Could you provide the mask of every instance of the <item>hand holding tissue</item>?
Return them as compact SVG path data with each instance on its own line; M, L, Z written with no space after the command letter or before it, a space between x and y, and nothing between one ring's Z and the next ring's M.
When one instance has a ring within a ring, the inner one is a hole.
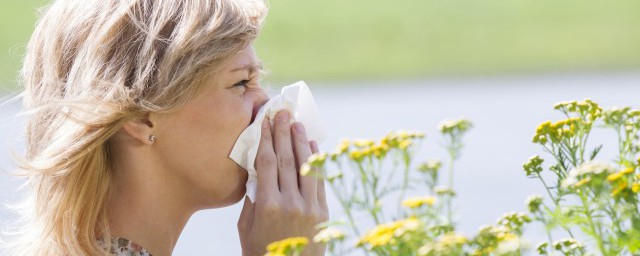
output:
M317 112L315 101L310 91L305 82L299 80L299 82L283 87L280 95L276 96L268 101L258 112L252 124L243 131L236 142L229 157L236 162L248 172L248 179L246 185L246 192L252 202L255 202L257 186L257 174L255 166L255 161L260 141L261 133L261 125L266 115L271 121L272 128L275 114L281 110L288 110L291 115L291 123L296 122L302 123L305 127L307 134L308 140L315 140L319 145L326 137L326 133Z

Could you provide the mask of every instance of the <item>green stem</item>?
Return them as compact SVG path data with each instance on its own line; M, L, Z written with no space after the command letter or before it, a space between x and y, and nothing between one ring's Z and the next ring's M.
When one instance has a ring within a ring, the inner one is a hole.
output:
M403 175L403 184L401 188L400 200L398 200L398 205L397 203L398 210L398 214L399 216L402 210L401 201L404 199L407 188L408 187L409 175L410 160L409 155L407 151L403 151L403 158L405 166L405 167Z
M548 194L553 201L556 206L558 206L558 200L554 197L545 181L544 180L541 176L540 173L537 173L537 176L539 179L543 184Z
M343 209L343 210L347 216L349 221L349 223L355 234L359 237L361 234L356 225L351 212L351 209L348 204L341 195L338 190L332 182L329 183L333 193L335 194L339 201Z
M342 195L338 190L333 183L334 182L329 183L333 193L335 194L339 201L349 221L350 226L354 232L357 238L361 236L361 234L353 218L353 216L351 212L351 209L348 204L341 195ZM364 252L367 256L369 255L368 251L364 248L362 248Z
M557 155L554 148L552 147L551 149L546 146L544 146L544 151L553 156L556 161L557 162L559 163L562 169L564 176L562 177L563 179L565 175L566 177L567 170L564 166L563 162L560 159Z
M609 215L610 216L615 228L616 228L618 232L623 233L622 228L620 224L620 222L615 210L616 206L618 206L618 202L616 200L613 207L609 206L607 210L606 211Z
M372 218L373 218L376 225L380 224L380 221L377 215L376 207L377 199L375 188L375 185L370 185L369 176L362 164L363 163L359 161L357 165L361 175L361 182L363 187L363 191L365 195L365 204L368 209L368 211ZM373 208L370 207L373 205Z
M452 148L450 148L449 151L450 160L449 167L449 185L448 189L452 190L453 192L454 178L454 153ZM448 198L447 196L447 216L449 224L452 224L453 222L452 204L453 196L449 196Z
M599 229L600 228L596 228L596 225L593 219L593 217L589 208L589 202L587 202L587 199L583 192L581 191L580 190L579 195L581 199L584 210L584 212L587 217L589 227L594 237L595 238L599 249L603 255L608 255L607 251L606 250L602 241L602 239L598 231Z

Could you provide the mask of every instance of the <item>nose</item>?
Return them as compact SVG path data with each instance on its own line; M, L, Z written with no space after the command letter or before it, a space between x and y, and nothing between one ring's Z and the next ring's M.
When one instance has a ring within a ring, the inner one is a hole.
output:
M269 98L269 97L266 92L261 90L257 95L257 96L254 101L254 104L252 112L251 123L253 123L256 117L258 112L262 106L263 106L268 102Z

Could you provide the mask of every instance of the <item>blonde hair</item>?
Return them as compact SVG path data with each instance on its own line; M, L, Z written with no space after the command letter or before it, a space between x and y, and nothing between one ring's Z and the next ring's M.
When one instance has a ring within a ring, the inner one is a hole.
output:
M152 112L166 112L179 107L195 95L204 73L218 68L225 61L252 42L258 33L267 10L266 4L260 0L57 0L45 9L28 44L21 75L24 88L22 96L27 115L27 139L26 156L21 160L17 175L25 176L32 193L18 208L21 218L19 223L4 233L12 239L5 245L11 255L92 255L105 254L96 242L99 238L110 237L106 208L112 188L113 162L109 140L121 127L124 121Z

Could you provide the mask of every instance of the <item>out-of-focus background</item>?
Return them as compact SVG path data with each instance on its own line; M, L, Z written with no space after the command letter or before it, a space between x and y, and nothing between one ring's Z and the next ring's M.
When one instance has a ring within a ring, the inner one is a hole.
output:
M270 73L264 82L272 87L271 94L278 94L278 87L300 80L306 80L313 92L330 137L320 146L324 150L332 149L342 138L376 138L391 130L406 129L426 131L427 139L419 158L444 158L435 127L440 120L450 117L468 117L476 125L466 138L466 146L456 174L458 195L456 206L461 231L471 236L481 224L491 223L506 211L524 210L524 201L529 194L543 194L544 188L536 182L525 178L520 166L530 155L542 153L529 141L537 123L561 117L551 110L554 102L589 97L607 107L625 105L640 106L640 0L601 1L597 0L424 0L420 1L340 0L309 1L278 0L270 2L270 12L261 36L256 43L257 51ZM24 48L36 21L36 7L46 4L44 0L3 0L0 4L0 98L12 97L20 89L16 78ZM192 216L173 254L240 255L240 248L235 225L241 204L222 209L202 211ZM3 203L20 197L15 191L20 181L3 173L14 167L9 153L12 149L20 152L22 143L22 119L14 116L20 109L19 102L0 105L0 199ZM608 143L603 152L605 157L614 151L613 135L602 129L593 138L594 142ZM542 233L534 227L527 234L534 245ZM11 222L11 213L1 206L0 221ZM340 218L338 206L330 195L334 218Z

